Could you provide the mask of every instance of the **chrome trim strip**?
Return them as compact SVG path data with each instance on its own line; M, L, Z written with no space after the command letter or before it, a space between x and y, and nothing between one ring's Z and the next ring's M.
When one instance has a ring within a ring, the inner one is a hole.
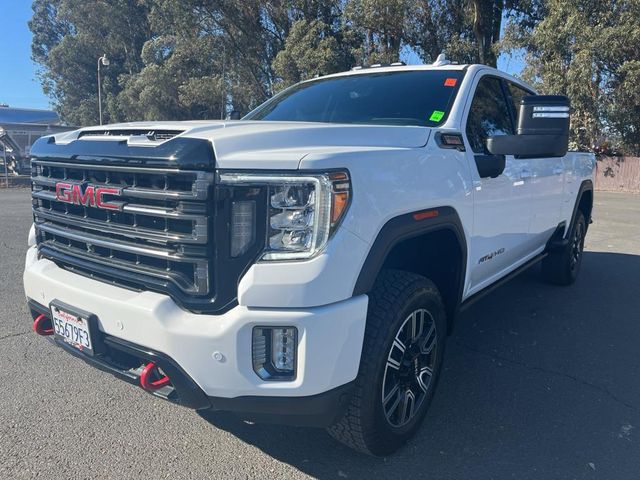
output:
M121 196L125 197L149 199L189 200L202 200L206 199L206 189L203 194L202 190L194 192L186 192L171 190L160 190L146 189L128 186L123 186ZM32 181L33 185L55 188L57 182L67 182L72 184L85 182L40 176L32 177ZM112 187L118 187L118 184L88 182L90 185Z
M207 222L207 218L206 215L185 214L172 209L133 204L127 204L123 206L122 211L126 213L139 214L165 218L192 221L196 222L196 226L206 226ZM51 201L57 201L55 193L48 191L34 191L32 194L32 198L41 199ZM59 203L64 205L63 201Z
M58 228L47 223L35 223L36 231L40 230L86 244L125 252L133 254L154 257L179 262L197 263L197 259L191 258L186 258L178 254L164 250L155 248L138 246L115 241L105 240L97 236L84 233L79 234L64 228Z
M198 229L194 229L194 234L175 233L138 227L133 227L122 224L106 222L72 215L68 215L62 214L42 208L36 207L33 212L36 219L40 218L55 222L62 223L76 227L89 229L106 232L110 234L124 236L131 238L138 238L146 240L165 243L172 242L199 244L206 244L207 240L206 229L204 230L205 234L198 234Z

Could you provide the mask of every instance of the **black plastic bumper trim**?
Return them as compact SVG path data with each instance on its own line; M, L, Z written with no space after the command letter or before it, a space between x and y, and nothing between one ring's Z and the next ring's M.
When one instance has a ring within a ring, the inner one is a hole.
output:
M317 395L299 397L245 396L231 398L209 397L212 410L217 410L231 412L243 419L263 423L272 423L296 426L315 427L329 427L339 420L346 410L355 386L355 382L350 382Z

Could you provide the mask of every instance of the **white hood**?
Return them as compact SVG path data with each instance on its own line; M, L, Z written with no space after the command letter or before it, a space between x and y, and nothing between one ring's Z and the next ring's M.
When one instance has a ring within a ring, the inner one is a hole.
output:
M187 122L136 122L86 128L74 133L73 138L62 138L56 135L56 141L68 141L77 138L80 131L101 131L121 129L182 130L181 136L186 137L207 139L212 142L216 159L216 167L224 169L297 169L302 159L310 153L335 148L341 151L352 150L394 148L418 148L424 146L428 141L430 129L426 127L336 124L295 122L251 121L189 121Z

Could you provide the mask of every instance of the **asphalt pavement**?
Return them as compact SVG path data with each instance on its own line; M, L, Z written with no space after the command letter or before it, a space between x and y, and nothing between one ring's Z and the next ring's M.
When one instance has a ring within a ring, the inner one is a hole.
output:
M27 234L31 222L29 192L25 189L0 190L0 478L120 478L124 479L187 478L315 478L544 479L640 479L640 195L599 192L580 277L573 287L552 287L541 282L535 268L480 300L460 318L447 346L442 377L428 416L417 437L394 456L380 459L360 455L336 443L322 430L245 423L223 413L203 415L163 401L86 365L33 333L22 290L22 273Z

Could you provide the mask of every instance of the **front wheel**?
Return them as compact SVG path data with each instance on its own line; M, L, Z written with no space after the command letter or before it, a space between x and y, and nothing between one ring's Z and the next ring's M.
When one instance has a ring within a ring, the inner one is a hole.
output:
M361 362L354 393L346 413L340 421L328 429L329 433L339 441L361 452L374 455L390 454L402 446L420 427L433 396L442 362L446 330L446 317L441 297L435 285L429 280L416 274L400 271L389 270L381 273L371 294Z

